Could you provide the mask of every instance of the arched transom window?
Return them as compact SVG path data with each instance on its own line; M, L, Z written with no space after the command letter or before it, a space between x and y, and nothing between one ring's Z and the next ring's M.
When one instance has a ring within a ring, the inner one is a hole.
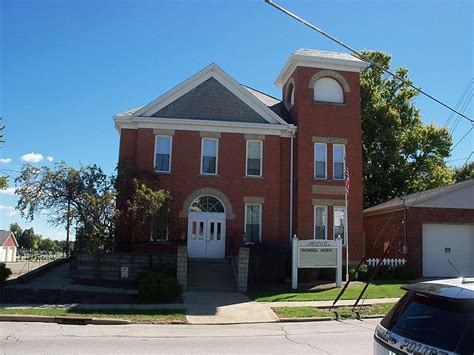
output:
M344 103L344 95L343 90L340 84L334 79L328 77L324 77L317 80L314 85L314 100L319 102L340 103Z
M223 213L225 212L223 204L216 198L212 196L201 196L197 198L191 203L190 211L193 212L212 212Z

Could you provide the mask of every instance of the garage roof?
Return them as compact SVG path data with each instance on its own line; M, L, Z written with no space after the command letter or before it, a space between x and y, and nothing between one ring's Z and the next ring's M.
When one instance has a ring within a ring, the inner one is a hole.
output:
M391 200L364 210L364 215L374 214L391 211L400 210L404 208L420 207L447 208L469 208L474 209L474 179L470 179L462 182L429 190L400 197ZM449 194L453 195L460 193L463 198L457 197L448 201L442 201L442 198L446 198ZM464 191L458 191L462 189Z
M13 232L10 231L0 230L0 246L3 246L10 236L12 236L15 243L18 247L18 244L14 235Z

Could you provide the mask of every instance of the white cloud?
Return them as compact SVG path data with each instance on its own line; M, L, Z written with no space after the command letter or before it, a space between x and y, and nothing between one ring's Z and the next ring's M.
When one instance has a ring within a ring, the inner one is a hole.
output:
M7 164L11 162L13 160L10 158L0 158L0 163L5 164Z
M29 163L37 163L43 160L43 155L38 153L39 154L33 152L26 154L25 154L22 156L21 157L22 160Z
M49 162L53 162L54 158L51 156L47 156L47 158L46 158Z
M0 205L0 210L4 210L5 211L7 216L12 216L16 214L16 211L14 207L12 206L10 206Z
M4 190L0 189L0 194L7 195L14 195L15 189L17 188L9 187L11 188L2 189Z

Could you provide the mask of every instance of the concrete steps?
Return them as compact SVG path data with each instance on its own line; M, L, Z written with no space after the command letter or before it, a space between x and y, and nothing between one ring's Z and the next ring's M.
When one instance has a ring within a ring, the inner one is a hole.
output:
M229 260L217 259L188 259L188 290L193 291L236 291L236 287L235 278L232 265Z

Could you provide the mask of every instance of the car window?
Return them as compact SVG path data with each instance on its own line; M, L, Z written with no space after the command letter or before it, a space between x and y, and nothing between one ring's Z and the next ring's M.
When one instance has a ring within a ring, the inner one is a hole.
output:
M455 351L458 346L463 339L465 334L473 319L474 314L472 306L461 302L453 302L429 297L422 295L418 295L413 292L408 292L380 323L383 327L399 335L424 344L449 351Z

